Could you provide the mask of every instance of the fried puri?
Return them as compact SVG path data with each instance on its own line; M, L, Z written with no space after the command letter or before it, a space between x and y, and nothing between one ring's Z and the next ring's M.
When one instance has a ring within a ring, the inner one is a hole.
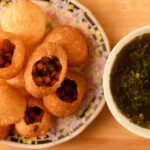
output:
M19 121L15 124L15 128L17 132L21 135L25 137L30 137L41 136L45 134L46 134L51 127L52 125L51 117L50 114L48 114L43 106L42 101L43 100L32 98L34 97L30 97L28 100L27 107L24 118Z
M33 3L29 0L19 0L19 1L12 3L2 11L1 22L1 28L5 31L16 34L17 35L21 38L25 45L31 45L41 40L41 39L44 35L46 30L46 21L45 14L41 8L37 5Z
M64 79L66 74L67 68L67 57L65 51L59 46L53 43L44 42L44 43L37 48L33 53L29 59L28 63L25 70L24 77L26 90L33 96L39 98L46 96L50 94L55 91L59 87L61 83Z
M25 57L25 50L23 45L21 41L16 35L6 32L0 31L0 78L5 79L9 79L15 77L19 72L23 66L24 61Z
M68 65L70 66L74 66L78 65L82 63L87 59L88 55L88 50L85 37L84 36L79 30L70 26L64 25L59 25L50 32L47 36L45 40L51 42L53 42L59 44L63 47L67 54L68 58Z
M24 72L24 68L23 71L22 69L20 73L19 71L19 74L14 78L7 80L6 81L7 83L15 87L25 96L29 95L28 94L28 93L25 88L25 82L23 76Z
M0 126L0 140L4 139L7 135L8 135L12 128L12 126Z
M55 116L60 117L64 117L73 114L77 110L80 105L86 90L86 83L85 81L80 74L74 71L68 71L68 72L65 79L64 80L61 85L56 91L56 92L49 95L43 98L44 105L49 112Z
M0 126L6 126L14 123L18 121L23 118L25 112L26 106L26 100L20 93L17 89L7 84L3 84L1 85L0 86Z

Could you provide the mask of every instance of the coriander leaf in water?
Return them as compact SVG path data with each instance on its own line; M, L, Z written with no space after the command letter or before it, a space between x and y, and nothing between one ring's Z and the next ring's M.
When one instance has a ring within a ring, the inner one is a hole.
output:
M150 128L150 34L144 34L144 35L137 37L132 41L125 46L117 56L111 72L111 81L110 79L111 87L111 91L115 101L121 112L127 117L134 123L146 128Z

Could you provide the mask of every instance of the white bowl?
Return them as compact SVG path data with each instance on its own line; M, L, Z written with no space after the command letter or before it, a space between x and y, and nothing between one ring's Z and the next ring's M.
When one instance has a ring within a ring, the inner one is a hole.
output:
M132 32L127 35L117 43L115 47L112 50L106 63L104 71L103 80L104 95L108 106L112 114L119 123L124 127L130 131L136 134L137 135L141 136L145 138L150 138L150 130L145 128L143 128L133 123L122 114L119 110L115 102L114 102L110 87L110 74L114 63L116 58L116 56L122 49L122 48L136 37L145 33L150 33L150 26L144 26Z

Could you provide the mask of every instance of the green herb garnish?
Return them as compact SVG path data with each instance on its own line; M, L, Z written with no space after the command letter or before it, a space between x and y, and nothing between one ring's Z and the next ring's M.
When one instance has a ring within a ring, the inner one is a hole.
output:
M111 89L114 99L122 113L126 115L132 122L146 128L150 128L150 34L145 34L141 36L136 38L128 44L122 49L121 53L119 53L113 67L111 75Z

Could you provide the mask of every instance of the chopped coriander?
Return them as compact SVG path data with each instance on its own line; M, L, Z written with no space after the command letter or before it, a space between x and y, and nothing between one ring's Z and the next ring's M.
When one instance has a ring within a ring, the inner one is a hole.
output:
M150 34L144 34L136 38L125 46L117 56L114 64L112 69L111 76L110 85L111 83L111 91L115 101L120 111L134 123L146 128L150 128Z

